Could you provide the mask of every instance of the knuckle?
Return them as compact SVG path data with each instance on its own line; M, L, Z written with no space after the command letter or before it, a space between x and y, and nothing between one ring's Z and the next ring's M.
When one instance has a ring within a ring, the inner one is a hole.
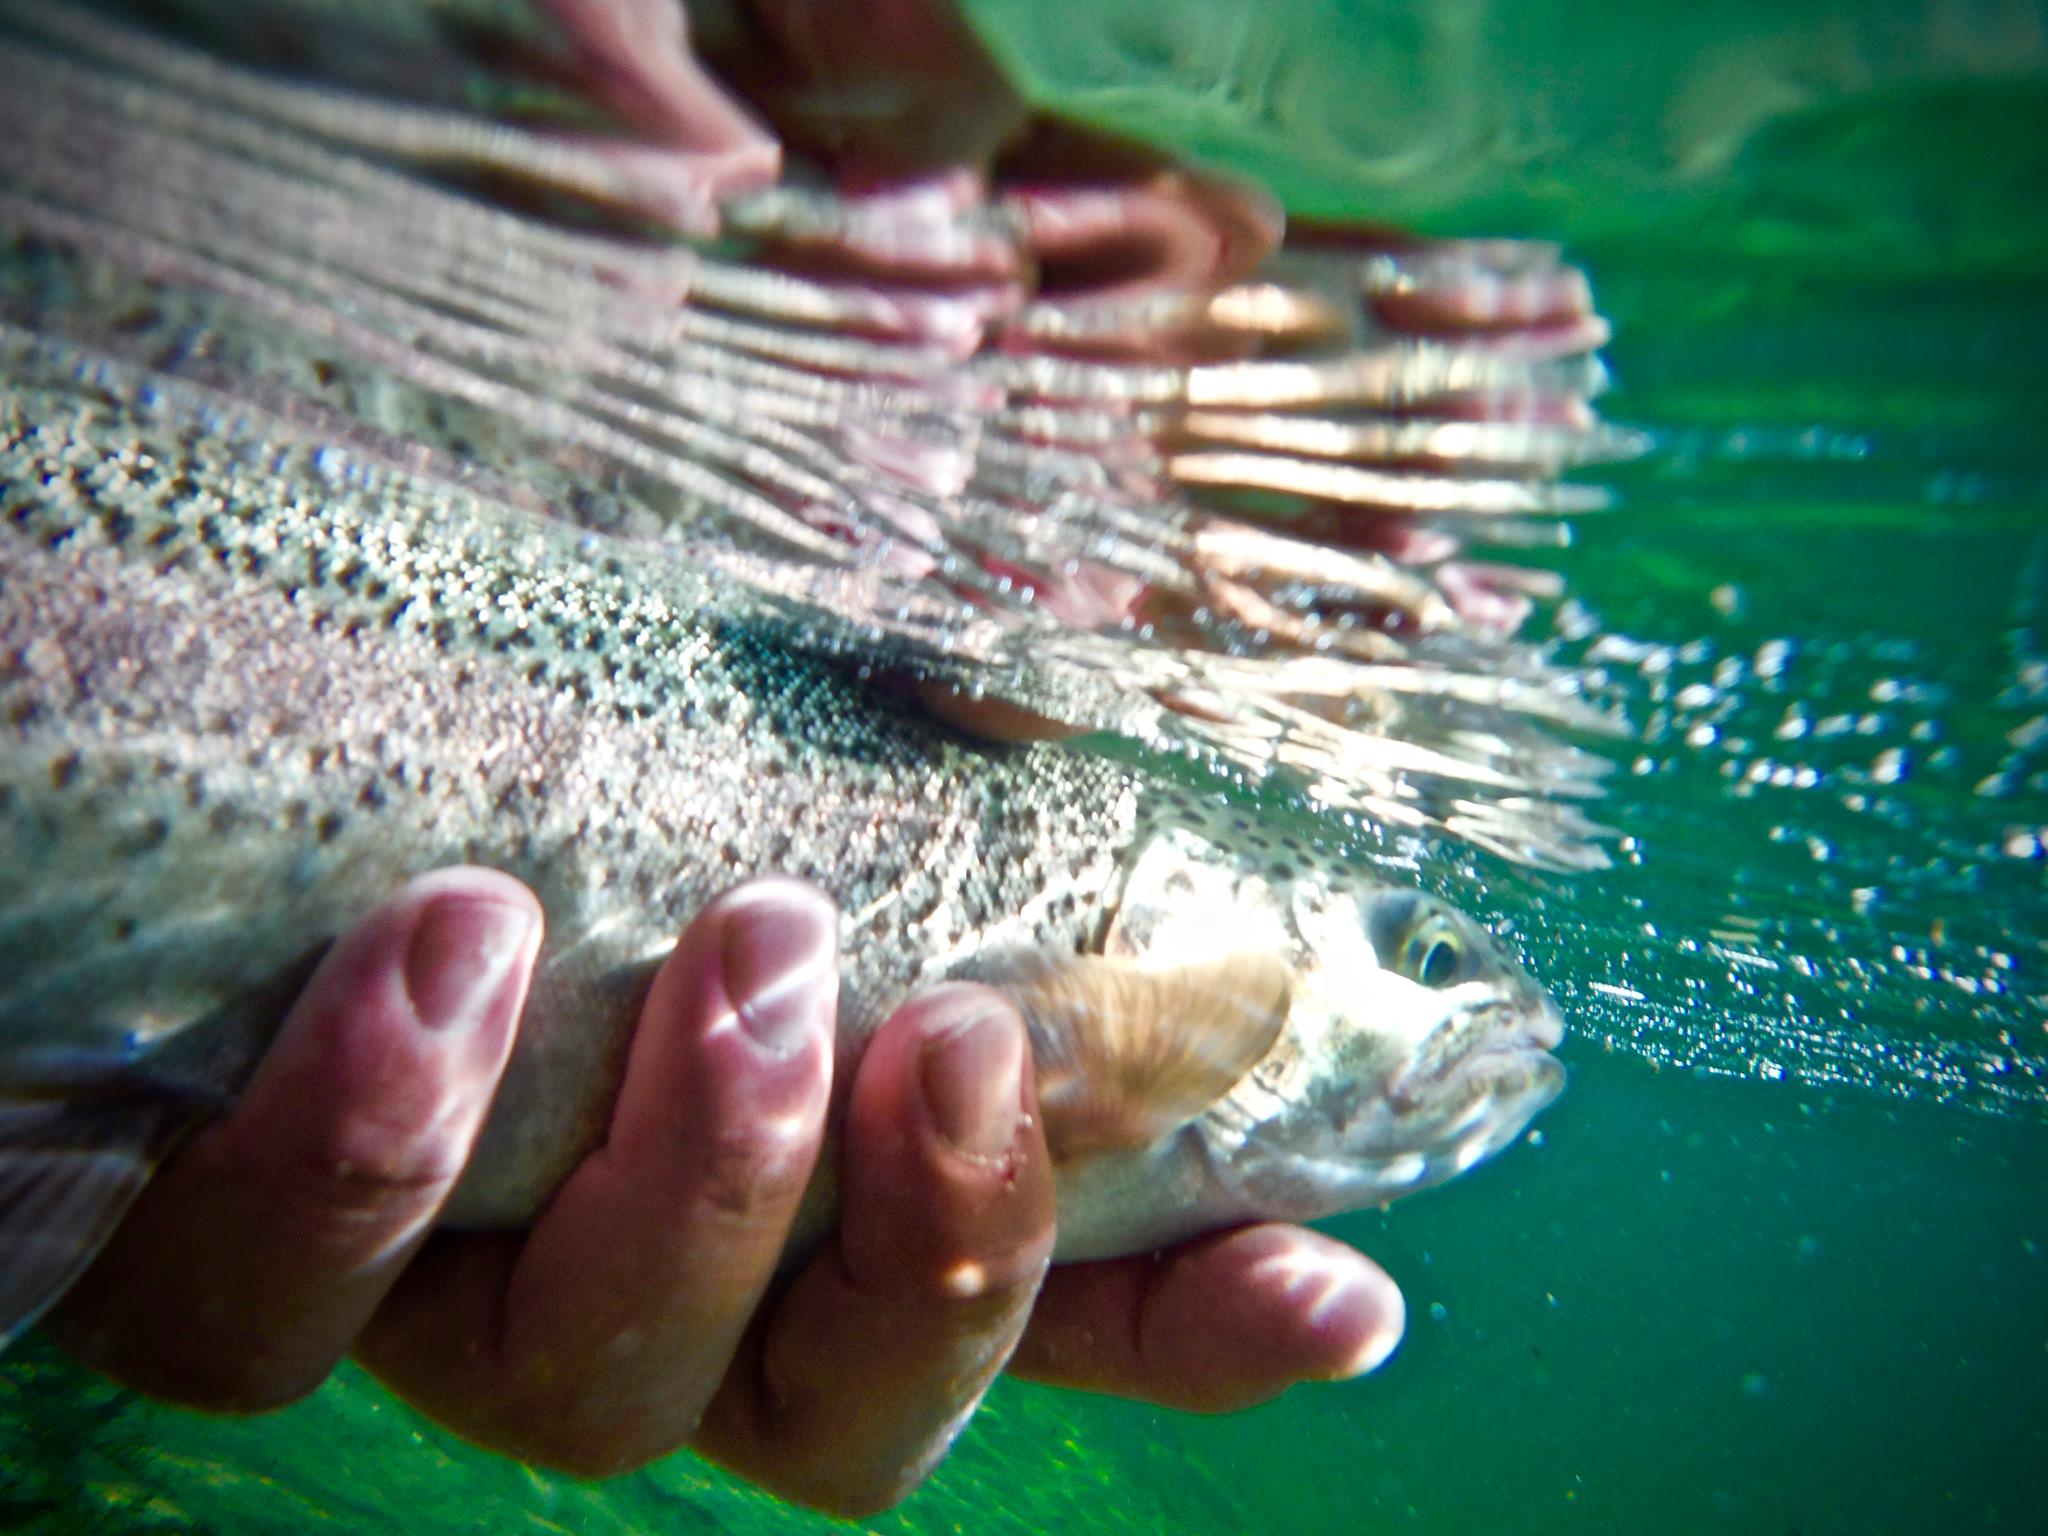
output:
M1049 1267L1055 1236L1053 1211L1031 1208L1007 1187L984 1200L964 1203L940 1197L919 1208L900 1210L886 1232L862 1241L862 1270L890 1289L913 1292L923 1301L960 1318L1001 1311L1019 1297L1034 1297Z
M998 1253L935 1255L914 1271L914 1284L923 1300L953 1318L955 1326L981 1329L1004 1326L1013 1321L1021 1329L1023 1314L1035 1298L1049 1266L1050 1237Z
M811 1142L783 1127L757 1124L736 1124L723 1127L707 1138L700 1149L697 1198L702 1207L723 1221L748 1226L786 1219L801 1198L812 1171Z
M365 1231L417 1218L439 1206L463 1170L466 1148L441 1127L397 1124L367 1116L355 1116L321 1134L292 1144L266 1176L295 1235L314 1241L347 1242Z

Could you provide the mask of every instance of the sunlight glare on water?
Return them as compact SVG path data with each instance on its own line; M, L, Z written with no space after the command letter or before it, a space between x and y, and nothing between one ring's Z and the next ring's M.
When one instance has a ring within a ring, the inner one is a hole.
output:
M1953 587L1933 586L1919 616L1944 632L1764 634L1743 609L1788 606L1767 586L1749 604L1735 585L1707 592L1719 632L1679 642L1631 639L1577 607L1561 615L1562 635L1618 692L1639 729L1616 784L1619 863L1643 882L1606 944L1595 942L1584 900L1571 903L1579 949L1608 958L1606 973L1577 978L1576 1018L1600 1039L1667 1065L1857 1087L2039 1118L2048 1107L2042 931L2027 920L2040 892L2048 667L2041 645L2041 602L2048 538L2033 536L2015 572L1982 571ZM2002 575L2009 586L2000 625L1971 625L1972 585L1993 593Z

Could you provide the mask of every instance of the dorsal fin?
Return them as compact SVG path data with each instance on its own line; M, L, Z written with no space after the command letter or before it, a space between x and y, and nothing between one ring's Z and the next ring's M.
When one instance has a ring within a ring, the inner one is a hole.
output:
M1245 952L1212 961L1157 970L1097 955L1020 962L998 975L983 976L1013 996L1025 1016L1034 1048L1040 1104L1050 1149L1056 1161L1154 1142L1193 1119L1229 1091L1273 1046L1287 1017L1293 978L1287 963L1270 953Z

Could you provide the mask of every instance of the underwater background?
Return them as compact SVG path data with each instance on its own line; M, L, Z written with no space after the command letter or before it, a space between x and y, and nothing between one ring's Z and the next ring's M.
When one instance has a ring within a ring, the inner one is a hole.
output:
M1448 851L1430 879L1508 931L1572 1020L1571 1086L1527 1147L1412 1203L1331 1224L1386 1265L1410 1298L1409 1339L1380 1375L1215 1421L1004 1382L928 1490L864 1528L882 1532L1703 1531L1778 1533L2038 1530L2048 1494L2048 390L2048 7L1939 0L1714 5L1286 3L980 0L969 9L1041 102L1237 166L1305 212L1566 241L1617 327L1608 415L1653 431L1657 451L1606 478L1622 503L1537 559L1564 572L1572 599L1545 618L1561 656L1598 667L1633 734L1609 745L1616 868L1599 876L1551 877ZM467 1450L348 1370L308 1403L260 1421L212 1420L159 1408L97 1383L34 1338L0 1364L0 1529L32 1531L736 1532L831 1529L681 1456L614 1484L584 1485Z

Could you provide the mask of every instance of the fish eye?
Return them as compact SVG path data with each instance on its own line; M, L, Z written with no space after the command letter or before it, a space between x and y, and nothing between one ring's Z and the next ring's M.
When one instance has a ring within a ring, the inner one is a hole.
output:
M1440 912L1421 923L1407 941L1402 950L1402 969L1414 980L1429 988L1440 989L1456 984L1464 972L1465 952L1455 928Z

